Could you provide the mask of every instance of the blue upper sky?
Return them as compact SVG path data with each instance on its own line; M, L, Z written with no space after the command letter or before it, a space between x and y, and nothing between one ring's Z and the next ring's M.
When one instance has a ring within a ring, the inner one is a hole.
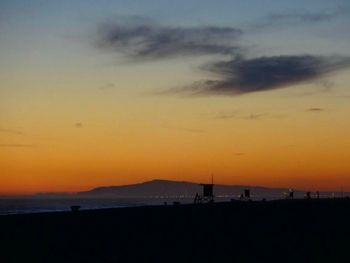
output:
M349 14L350 2L346 0L319 0L279 1L275 0L227 1L217 1L205 0L197 1L183 0L173 1L157 0L142 1L82 0L70 1L66 0L58 1L31 0L27 1L13 0L2 0L0 4L0 51L3 55L15 49L26 50L33 46L40 46L44 51L48 42L61 43L69 43L73 35L79 37L92 30L94 26L106 20L122 16L140 16L150 18L168 25L185 26L204 25L231 26L244 30L244 39L248 40L247 44L260 46L259 52L297 53L304 52L349 54L348 42L350 38L347 27L350 23ZM336 38L336 42L332 41Z

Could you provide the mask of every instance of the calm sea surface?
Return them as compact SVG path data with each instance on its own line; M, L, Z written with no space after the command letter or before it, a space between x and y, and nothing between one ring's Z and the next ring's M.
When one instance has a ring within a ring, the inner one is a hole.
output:
M142 198L0 198L0 215L30 213L50 212L61 211L69 211L73 205L80 205L82 210L94 209L113 208L150 205L160 205L166 202L170 204L175 200L170 199ZM176 200L182 203L188 203L193 202L193 198L181 198L180 200Z
M185 204L186 203L193 203L193 197L159 198L96 198L88 197L90 198L70 197L51 197L47 198L41 197L38 198L34 197L17 198L11 197L0 197L0 215L12 214L35 213L48 212L63 211L67 211L71 210L71 206L80 205L82 210L129 207L135 206L156 205L163 205L164 203L171 204L175 201ZM218 202L223 201L230 201L232 197L216 197L214 200ZM276 196L267 196L267 200L279 199L282 197ZM335 197L328 193L320 196L324 198L328 198ZM253 200L262 200L261 196L252 197ZM298 194L295 198L303 198L303 194ZM350 192L345 194L350 196Z

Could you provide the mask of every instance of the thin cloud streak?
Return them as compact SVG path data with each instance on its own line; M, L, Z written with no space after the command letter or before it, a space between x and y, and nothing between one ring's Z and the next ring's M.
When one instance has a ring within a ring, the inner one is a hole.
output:
M27 148L34 147L34 145L30 144L0 144L0 147L13 147L17 148L18 147L23 148Z
M103 90L107 90L117 88L117 86L113 83L108 83L104 85L98 88L98 89L102 91Z
M259 120L264 117L268 115L267 113L263 113L261 114L250 114L249 116L245 117L244 118L244 119L249 120Z
M238 112L236 111L232 112L220 112L214 116L214 119L228 119L237 118L238 116Z
M325 110L322 108L310 108L305 111L312 112L322 112Z
M0 132L13 134L18 135L25 135L25 133L17 130L8 129L4 128L0 128Z
M191 128L181 127L175 126L163 125L162 128L171 129L185 132L196 133L204 133L205 131L206 130L198 129Z
M264 17L261 19L251 24L249 27L250 30L258 30L258 31L266 29L287 26L297 25L316 24L324 22L328 22L339 18L350 13L350 8L337 8L339 9L325 11L321 12L315 12L297 11L281 13L273 13Z
M268 117L274 117L272 116L271 116L267 113L253 113L246 115L244 115L236 113L227 113L221 112L223 113L220 113L215 116L214 115L214 119L223 120L233 119L244 120L259 120Z

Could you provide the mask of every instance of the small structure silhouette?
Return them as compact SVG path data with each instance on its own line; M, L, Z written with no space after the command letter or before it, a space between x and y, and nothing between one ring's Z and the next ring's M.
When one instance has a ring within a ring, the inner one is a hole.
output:
M307 191L309 192L306 192L306 194L305 198L307 199L311 199L311 192Z
M248 201L252 199L250 199L251 195L250 189L244 189L243 195L242 193L240 196L240 200L243 200Z
M294 198L294 190L293 189L289 189L288 198L289 199L293 200Z
M250 189L245 189L244 192L244 197L248 199L250 199Z
M194 200L194 203L210 203L214 202L214 196L213 192L214 184L201 184L201 185L203 188L203 195L200 195L197 193Z
M213 203L214 201L214 191L213 174L212 176L212 183L210 184L201 184L201 185L203 188L203 194L201 195L200 196L197 192L194 201L194 203Z
M71 206L71 211L74 212L78 212L80 210L81 206L75 205L73 206Z

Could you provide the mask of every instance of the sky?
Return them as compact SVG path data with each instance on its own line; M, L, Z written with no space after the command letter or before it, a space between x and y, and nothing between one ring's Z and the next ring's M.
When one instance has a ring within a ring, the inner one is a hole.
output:
M196 0L160 1L64 0L60 1L36 0L1 0L0 7L0 195L25 194L40 192L76 192L99 186L129 184L156 178L209 183L213 172L215 183L285 187L309 190L350 190L350 83L350 2L346 0L314 0L284 1L276 0L226 1Z

